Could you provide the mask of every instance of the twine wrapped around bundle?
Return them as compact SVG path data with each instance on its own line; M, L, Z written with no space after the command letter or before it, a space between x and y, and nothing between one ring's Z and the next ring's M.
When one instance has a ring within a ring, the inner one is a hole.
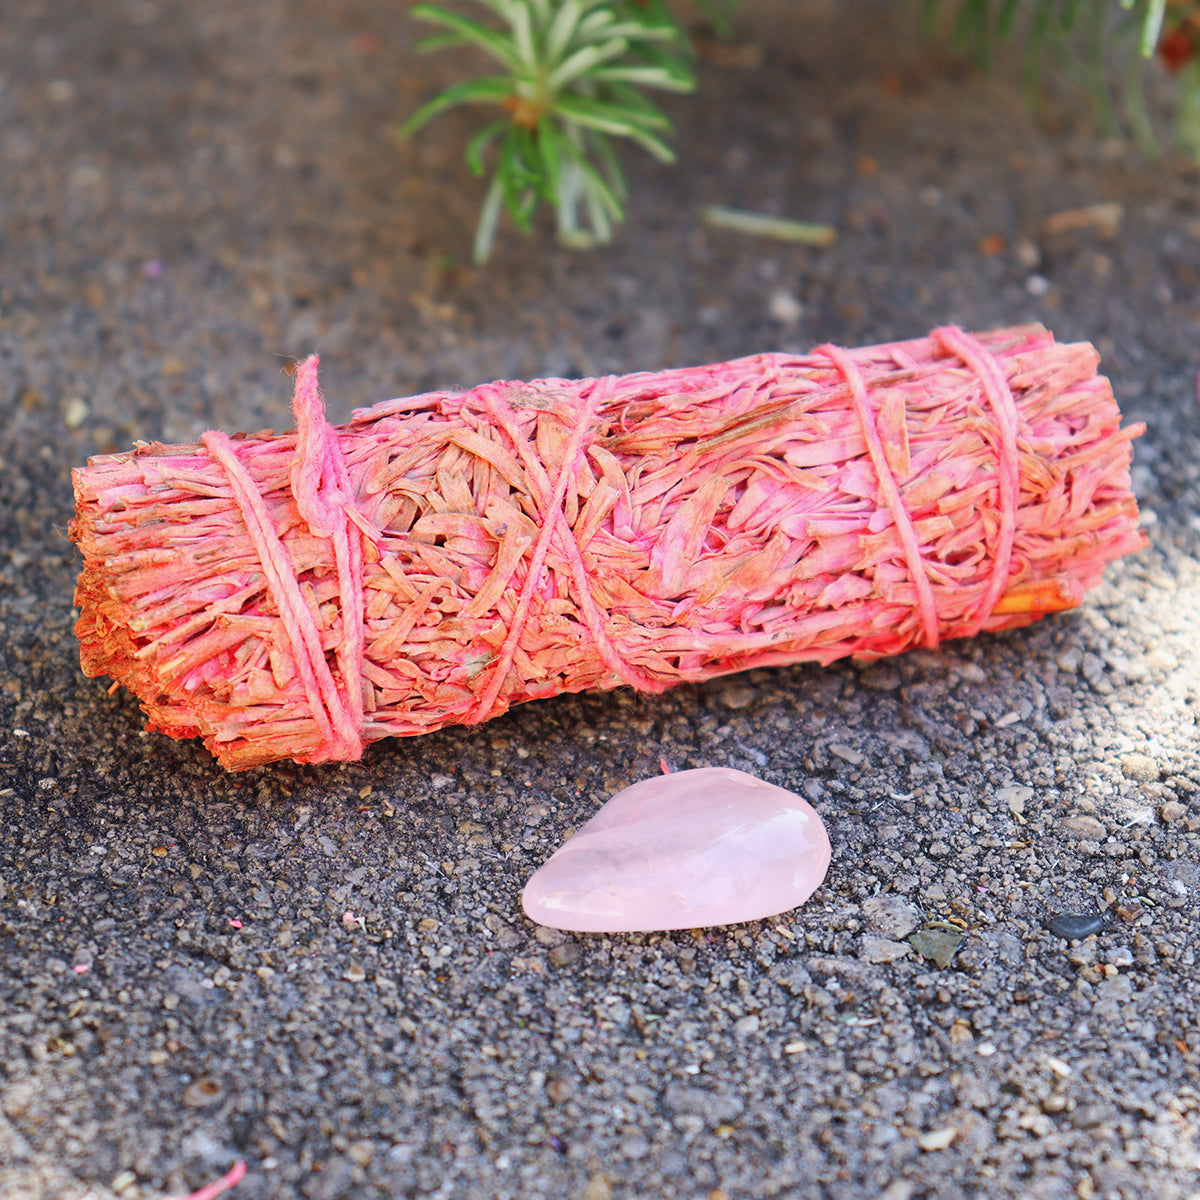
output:
M294 434L204 435L199 445L140 444L129 453L97 457L74 473L78 512L70 530L85 558L76 593L83 671L115 679L138 695L152 728L175 737L198 736L233 771L289 757L302 762L357 759L368 741L490 719L523 700L625 685L647 692L757 666L876 657L1030 622L1043 613L1076 606L1109 561L1144 545L1129 479L1130 443L1144 427L1125 428L1092 346L1062 344L1036 325L973 335L949 327L917 340L849 351L826 345L808 355L765 354L699 368L571 381L504 382L383 402L336 429L325 423L314 356L297 368Z

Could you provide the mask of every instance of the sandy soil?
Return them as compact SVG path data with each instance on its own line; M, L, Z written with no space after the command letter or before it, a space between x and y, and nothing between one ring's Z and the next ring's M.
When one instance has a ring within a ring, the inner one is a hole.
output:
M470 117L448 117L407 147L390 133L453 65L410 53L414 29L393 0L171 3L32 0L0 12L0 1197L144 1200L201 1186L243 1157L251 1169L234 1196L747 1200L751 1197L1195 1197L1200 766L1196 743L1200 422L1195 399L1200 213L1197 170L1100 137L1078 92L1052 83L1041 120L1027 109L1015 69L984 77L920 42L904 5L747 1L735 52L707 56L699 98L672 100L682 166L669 170L630 153L630 219L611 248L586 255L507 235L487 272L465 261L480 188L459 160ZM200 430L288 425L285 358L320 350L331 416L397 394L494 378L658 368L835 340L847 345L917 335L947 321L978 329L1030 320L1099 345L1128 419L1148 422L1134 472L1152 547L1115 568L1080 613L884 664L764 671L659 697L589 696L531 705L479 730L372 747L361 764L223 775L199 745L143 734L136 703L79 674L73 641L70 467L139 439L191 440ZM569 936L531 926L518 909L525 877L618 786L656 771L661 758L676 766L733 765L809 795L827 821L835 852L828 880L808 905L769 922L669 936ZM840 239L823 250L707 230L698 210L713 202L834 223ZM916 958L903 939L926 921L950 919L967 931L950 968ZM1120 227L1047 231L1053 214L1099 202L1123 205ZM1108 920L1101 934L1072 943L1045 928L1053 916L1092 911Z

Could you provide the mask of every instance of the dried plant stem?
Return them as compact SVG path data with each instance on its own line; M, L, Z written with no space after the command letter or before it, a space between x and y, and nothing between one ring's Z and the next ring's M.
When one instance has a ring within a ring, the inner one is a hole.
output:
M335 430L324 423L313 358L297 371L295 434L207 435L198 446L149 445L94 460L74 473L78 511L71 530L85 557L76 597L83 668L133 690L157 730L179 737L201 736L224 765L237 770L288 757L303 761L356 758L371 740L486 720L525 700L624 684L646 692L756 666L881 656L1019 624L1078 603L1109 561L1144 545L1127 471L1138 426L1125 428L1092 346L1059 344L1039 326L974 335L944 328L923 339L850 351L827 346L804 356L769 354L698 368L575 381L502 382L384 402Z

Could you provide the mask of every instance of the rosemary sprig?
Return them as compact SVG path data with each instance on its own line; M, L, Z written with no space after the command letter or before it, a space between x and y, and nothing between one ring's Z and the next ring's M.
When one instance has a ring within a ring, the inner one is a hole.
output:
M500 65L502 71L454 85L425 104L401 127L406 136L446 109L466 104L494 105L505 114L483 126L466 145L466 161L477 175L492 171L474 240L474 257L479 263L488 259L502 212L506 209L519 228L528 231L533 213L544 200L556 208L559 240L570 246L586 246L610 240L614 223L622 219L626 188L613 144L615 137L632 141L665 163L675 159L666 139L671 127L664 113L644 95L646 88L685 93L694 89L690 42L662 0L469 0L499 20L487 23L440 5L419 3L411 13L446 30L420 44L424 49L473 46ZM714 13L725 10L730 0L708 0Z

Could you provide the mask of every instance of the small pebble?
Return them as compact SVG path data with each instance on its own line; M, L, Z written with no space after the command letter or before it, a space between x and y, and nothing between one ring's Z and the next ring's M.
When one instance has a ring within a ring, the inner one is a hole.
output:
M907 943L874 936L864 936L861 941L860 957L864 962L879 964L889 963L909 955L912 949Z
M374 1155L374 1148L372 1142L365 1140L360 1140L353 1143L348 1147L347 1154L356 1165L365 1168L370 1164Z
M1165 824L1172 824L1184 818L1187 814L1187 807L1183 804L1177 801L1169 801L1162 806L1160 810L1160 816Z
M995 797L997 802L1004 805L1014 815L1024 814L1027 803L1033 799L1034 792L1031 787L1020 785L1010 785L997 790Z
M1156 760L1148 755L1140 753L1132 753L1121 757L1121 768L1125 777L1139 782L1157 782L1160 777L1160 767Z
M1062 823L1063 827L1072 833L1082 838L1093 840L1099 840L1105 833L1105 826L1096 818L1086 815L1076 815L1066 818Z
M909 936L921 923L921 912L914 903L895 893L886 893L863 900L862 910L871 931L883 939L897 941Z
M565 967L578 961L582 955L582 947L577 943L569 942L555 947L550 951L549 958L552 965L556 967Z
M209 1106L217 1102L223 1094L222 1085L215 1079L206 1076L195 1080L185 1089L182 1098L183 1103L189 1107L200 1108Z
M47 99L56 104L63 104L68 103L74 99L76 92L74 84L68 79L52 79L46 84L45 91Z
M1070 940L1080 940L1104 930L1107 924L1106 919L1100 914L1092 913L1090 914L1062 914L1047 921L1046 927L1054 935Z
M1042 254L1037 244L1025 237L1016 242L1014 249L1015 256L1019 264L1027 270L1034 270L1040 265Z
M82 397L74 396L67 400L64 411L64 422L68 428L73 430L79 428L90 415L90 409L86 401Z
M581 1200L611 1200L613 1193L612 1185L604 1174L593 1174L583 1190Z
M788 327L794 327L804 315L804 306L792 293L780 287L772 293L768 306L769 315L776 321Z
M895 690L901 686L902 678L898 669L890 663L882 662L876 662L860 672L859 678L862 685L869 690L884 692Z
M846 762L852 766L861 766L866 760L862 753L843 743L832 743L828 746L830 753Z
M1148 652L1145 657L1145 664L1153 669L1167 673L1174 671L1178 666L1178 658L1166 648L1156 647Z
M1070 674L1078 672L1082 663L1082 652L1076 647L1069 647L1057 655L1055 661L1060 671Z
M922 1151L930 1152L946 1149L951 1145L957 1135L957 1129L953 1127L946 1127L926 1133L917 1139L917 1144Z
M742 684L733 684L722 689L719 697L721 702L725 707L735 710L745 709L755 701L757 693L753 687Z

